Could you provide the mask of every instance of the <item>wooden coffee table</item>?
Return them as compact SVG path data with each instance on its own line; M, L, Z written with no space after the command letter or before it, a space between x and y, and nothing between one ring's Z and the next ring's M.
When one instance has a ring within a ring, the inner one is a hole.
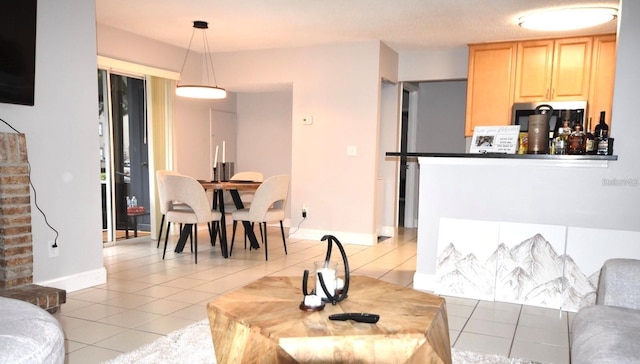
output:
M451 353L445 299L436 296L364 276L351 276L348 298L336 305L326 304L324 310L312 312L303 311L298 307L303 299L301 277L265 277L253 283L219 297L208 303L207 309L217 361L221 363L260 362L267 363L340 362L359 363L451 363ZM381 319L375 324L358 323L353 321L333 321L328 319L328 315L343 312L363 312L379 314Z

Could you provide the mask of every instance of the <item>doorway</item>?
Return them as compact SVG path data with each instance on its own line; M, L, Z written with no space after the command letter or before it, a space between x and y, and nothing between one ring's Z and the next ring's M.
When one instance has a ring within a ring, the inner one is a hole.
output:
M399 227L413 228L417 227L418 211L417 200L418 202L418 170L419 166L415 157L409 158L403 155L400 159L398 187L398 214L397 219ZM419 86L406 82L402 84L400 142L400 152L404 153L416 151L416 134L418 118L417 114L418 108L418 96Z
M138 207L144 207L148 213L150 204L148 138L145 86L145 79L115 73L105 70L98 70L100 155L101 171L103 242L107 243L134 237L139 234L147 234L150 230L150 218L148 214L143 214L134 218L128 214L128 206L135 200Z

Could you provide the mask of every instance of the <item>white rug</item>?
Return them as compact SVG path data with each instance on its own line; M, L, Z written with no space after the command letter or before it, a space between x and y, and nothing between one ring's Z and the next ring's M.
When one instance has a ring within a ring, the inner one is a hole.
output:
M208 321L206 319L171 333L134 351L122 354L105 364L143 363L155 364L160 363L190 363L215 364L216 362ZM476 353L452 349L452 358L454 364L476 364L480 363L491 364L535 364L531 361L504 357L496 355Z

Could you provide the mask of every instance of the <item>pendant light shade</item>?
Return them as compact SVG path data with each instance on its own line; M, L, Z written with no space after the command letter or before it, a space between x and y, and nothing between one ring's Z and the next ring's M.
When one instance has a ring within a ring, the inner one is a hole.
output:
M222 99L226 98L226 90L217 86L213 64L205 30L208 29L208 23L204 21L193 21L193 31L180 73L181 77L183 73L185 65L191 51L192 42L196 32L200 31L202 36L204 55L204 63L206 84L200 85L183 85L179 83L176 88L176 95L183 97L203 99Z
M534 30L553 31L562 31L580 29L596 26L614 20L617 15L617 9L605 7L579 7L575 8L569 8L557 9L533 13L522 17L517 21L521 27Z

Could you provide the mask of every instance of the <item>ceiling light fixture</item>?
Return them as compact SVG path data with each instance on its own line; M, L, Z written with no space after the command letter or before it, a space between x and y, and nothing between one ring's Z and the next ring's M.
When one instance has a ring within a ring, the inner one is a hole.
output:
M519 25L523 28L535 30L554 31L562 31L586 28L602 24L615 19L617 15L617 9L606 7L579 7L577 8L569 8L557 9L533 13L520 17L518 20Z
M226 98L226 90L217 86L213 64L205 30L208 29L208 23L205 21L193 21L193 31L185 57L180 72L181 77L190 52L191 45L195 34L197 30L200 30L202 34L203 44L206 79L207 84L203 85L182 85L178 84L176 88L176 95L184 97L204 99L222 99ZM211 84L210 77L213 77L213 84Z

